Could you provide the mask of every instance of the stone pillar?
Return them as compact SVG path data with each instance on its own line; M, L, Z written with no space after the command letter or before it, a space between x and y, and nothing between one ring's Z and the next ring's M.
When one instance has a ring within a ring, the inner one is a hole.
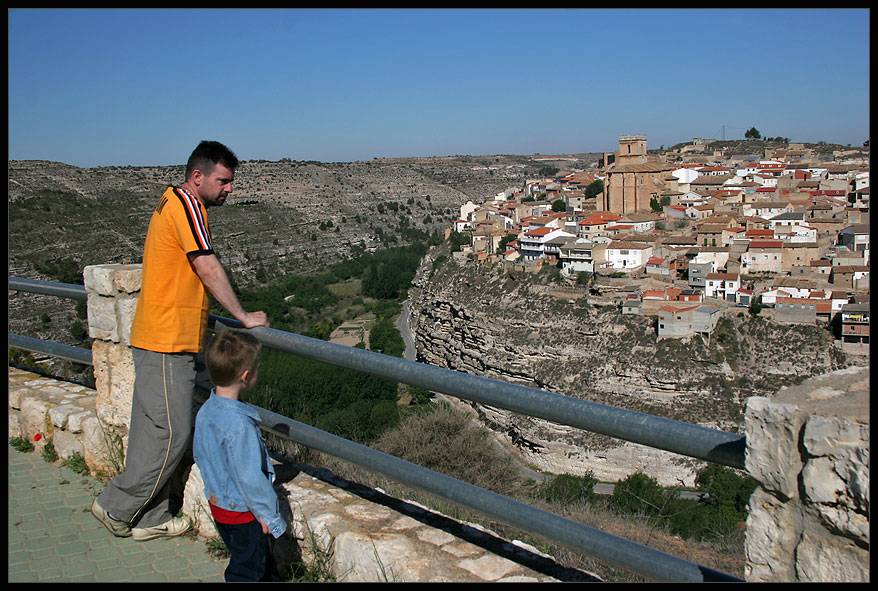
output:
M85 458L90 468L109 473L119 472L124 466L124 457L127 452L128 428L130 423L135 373L130 341L130 332L142 283L142 265L109 264L88 266L83 270L88 299L88 313L89 335L93 340L92 347L96 392L96 415L87 426L85 442ZM183 512L194 518L200 534L207 537L218 537L204 498L203 485L197 466L193 466L185 486Z
M96 420L89 427L90 435L85 446L85 458L90 468L111 473L120 471L124 464L124 454L127 450L127 438L134 384L134 367L130 344L130 330L142 281L142 265L109 264L88 266L84 270L84 279L87 295L88 325L89 335L92 339L92 352L96 392Z
M745 543L745 578L751 582L809 581L834 582L869 582L869 391L868 368L853 367L810 379L796 386L783 389L772 398L752 397L747 401L745 419L746 447L746 471L760 483L750 500Z

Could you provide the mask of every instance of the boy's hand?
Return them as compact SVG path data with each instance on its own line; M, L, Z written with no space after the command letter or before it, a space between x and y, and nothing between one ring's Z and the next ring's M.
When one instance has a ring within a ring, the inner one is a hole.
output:
M269 532L268 526L261 520L257 519L259 522L262 528L263 534L267 535Z

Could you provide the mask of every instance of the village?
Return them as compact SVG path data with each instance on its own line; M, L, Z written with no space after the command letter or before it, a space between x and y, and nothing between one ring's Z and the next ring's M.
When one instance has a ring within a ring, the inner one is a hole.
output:
M869 165L861 150L835 151L829 159L802 144L783 142L783 148L765 148L758 154L734 154L709 147L710 140L696 139L674 151L649 152L645 135L620 136L618 152L605 154L594 168L559 170L551 178L529 179L522 186L512 187L478 204L470 201L460 206L460 216L446 232L468 237L469 243L454 255L481 265L502 264L536 272L548 265L559 268L562 276L579 285L615 285L611 292L623 313L655 317L658 338L681 338L700 334L709 337L723 313L740 306L779 323L823 325L834 334L836 345L849 354L869 354ZM553 159L566 166L564 156Z

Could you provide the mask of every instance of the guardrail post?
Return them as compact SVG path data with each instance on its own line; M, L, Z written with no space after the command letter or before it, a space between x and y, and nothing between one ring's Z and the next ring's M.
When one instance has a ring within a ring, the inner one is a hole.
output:
M86 461L92 467L112 473L120 469L124 455L127 450L127 438L134 384L134 367L130 344L130 330L142 281L142 265L107 264L86 266L83 273L87 297L88 327L89 335L92 339L92 354L96 391L96 414L100 423L90 442L86 447Z
M747 472L760 483L750 499L745 540L745 577L748 582L830 581L835 582L869 582L869 368L852 367L807 380L796 386L783 389L772 398L752 397L747 400L745 419Z

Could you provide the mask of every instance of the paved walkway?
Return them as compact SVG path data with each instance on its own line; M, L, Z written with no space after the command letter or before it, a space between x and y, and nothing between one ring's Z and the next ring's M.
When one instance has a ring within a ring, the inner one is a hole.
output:
M142 542L112 536L90 513L89 508L93 499L103 488L102 483L90 477L84 477L63 466L46 463L38 452L22 453L8 445L8 582L222 582L227 561L209 556L204 540L187 537Z

